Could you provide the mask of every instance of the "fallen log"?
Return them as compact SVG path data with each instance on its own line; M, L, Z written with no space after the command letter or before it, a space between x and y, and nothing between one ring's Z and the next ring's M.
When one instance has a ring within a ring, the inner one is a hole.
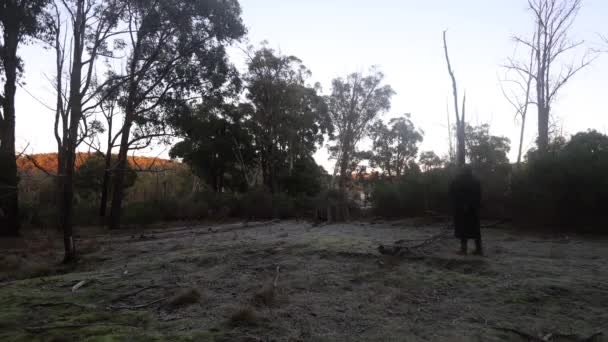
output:
M162 302L168 299L169 299L169 297L165 297L143 304L139 305L127 306L109 306L109 308L114 309L120 310L129 309L138 309L145 308L157 303Z
M439 234L433 236L416 245L410 246L405 246L401 244L405 240L398 240L395 244L391 245L381 245L377 248L380 254L394 256L401 256L412 255L416 251L434 244L439 242L445 239L450 236L450 231L447 230Z
M568 334L550 333L542 337L538 337L517 329L497 326L493 327L493 329L506 332L512 333L524 338L529 341L538 342L550 342L558 339L562 341L565 339L575 342L595 342L597 337L603 336L603 332L598 332L588 337L581 337L578 335L572 334Z
M104 327L112 327L117 326L134 327L131 325L116 323L90 323L88 324L80 324L58 325L41 326L35 327L25 327L26 331L37 333L50 330L61 329L77 329L95 326Z
M121 295L115 298L110 300L111 303L114 303L122 300L129 297L134 296L140 293L150 289L158 288L161 286L155 285L150 285L152 286L147 286L145 287L132 292Z

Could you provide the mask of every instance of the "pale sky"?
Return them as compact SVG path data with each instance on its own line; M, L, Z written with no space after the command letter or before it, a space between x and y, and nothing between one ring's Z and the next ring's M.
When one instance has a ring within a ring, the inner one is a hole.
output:
M514 51L513 35L525 35L530 31L532 19L527 11L525 0L374 0L241 0L244 21L249 31L248 40L255 45L263 40L284 54L295 55L312 71L311 83L320 82L325 93L329 93L331 79L356 71L364 71L373 65L379 66L386 76L386 81L396 92L388 118L410 112L414 123L426 133L421 150L434 150L440 155L447 153L446 102L451 100L451 86L442 49L442 31L447 28L451 60L458 82L460 94L466 89L468 121L472 124L490 123L492 134L508 136L512 142L511 160L516 156L519 128L514 119L514 112L501 93L499 79L503 73L501 66ZM608 93L608 57L601 56L593 65L579 74L562 92L553 108L566 135L591 128L607 133L608 119L606 100ZM56 152L53 134L53 113L19 88L17 98L17 149L29 144L28 153ZM21 50L26 69L25 88L43 102L53 106L52 88L44 75L53 75L53 54L36 46L28 46ZM601 47L598 34L608 34L608 0L583 0L583 6L572 32L572 38L585 40L588 47ZM524 151L533 146L536 130L533 108L528 122ZM316 154L316 160L330 172L332 165L323 149ZM242 55L234 51L234 62L241 66ZM146 153L155 156L165 148L157 148Z

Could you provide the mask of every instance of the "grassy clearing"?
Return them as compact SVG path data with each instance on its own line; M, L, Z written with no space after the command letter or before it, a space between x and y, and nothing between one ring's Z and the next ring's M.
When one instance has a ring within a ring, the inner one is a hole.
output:
M47 263L52 269L48 276L23 272L28 261L44 260L33 253L25 258L18 250L5 255L0 276L12 281L0 282L0 341L223 341L285 340L304 341L371 341L388 339L419 341L515 341L518 337L507 331L496 331L492 326L507 326L541 337L549 333L576 333L584 337L608 328L608 291L606 242L580 241L558 246L552 240L532 239L497 231L486 231L488 258L454 256L457 241L445 240L424 255L414 258L385 257L374 252L374 244L398 241L417 241L436 235L440 227L414 228L391 224L325 226L317 229L305 223L288 222L269 226L239 227L237 240L232 226L225 233L219 225L214 234L195 227L158 230L149 238L128 232L91 238L81 262L71 269L61 269L56 261ZM87 279L84 286L72 293L72 286ZM554 258L556 248L560 248L559 261Z

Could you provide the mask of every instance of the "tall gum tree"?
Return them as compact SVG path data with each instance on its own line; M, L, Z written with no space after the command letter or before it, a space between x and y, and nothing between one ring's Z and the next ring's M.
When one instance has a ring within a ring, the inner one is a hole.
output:
M349 220L347 201L347 188L351 179L352 161L356 159L357 143L367 134L369 126L373 120L390 109L390 100L395 91L388 85L383 85L384 75L375 68L371 68L369 74L353 73L344 78L337 78L332 81L332 89L327 101L329 113L335 132L333 139L334 143L329 149L336 162L334 173L339 175L338 186L340 194L339 220Z
M124 115L117 162L115 170L109 227L114 230L120 227L124 189L124 174L127 162L127 154L132 145L152 136L166 136L165 128L167 121L166 115L188 109L191 102L204 101L220 96L233 71L227 60L225 46L245 35L245 28L241 20L241 9L237 0L159 0L155 1L141 0L127 0L125 14L129 33L127 43L130 51L125 74L126 79L121 104ZM145 128L132 131L134 125Z
M15 97L20 73L23 72L23 64L18 55L19 45L30 39L41 35L45 31L44 18L44 9L49 4L49 0L0 0L0 83L4 83L0 92L0 236L15 236L19 234L18 178L17 170L15 146L15 138L16 116Z

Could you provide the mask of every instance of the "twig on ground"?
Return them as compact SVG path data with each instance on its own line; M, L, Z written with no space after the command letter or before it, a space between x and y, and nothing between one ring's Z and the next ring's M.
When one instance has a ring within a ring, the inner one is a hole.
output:
M525 338L529 341L540 342L547 342L547 341L541 338L516 329L511 328L499 327L493 327L494 329L515 334L521 337Z
M580 335L552 333L548 334L542 338L534 336L522 331L515 329L511 328L499 327L491 327L497 330L513 333L527 339L528 341L541 342L548 342L553 341L554 338L567 338L575 341L582 342L591 342L595 341L595 338L603 335L603 332L598 332L586 338L579 338Z
M276 275L273 282L273 288L276 289L278 280L279 278L280 267L278 264L276 267Z
M501 225L505 223L507 223L511 221L510 219L504 219L495 222L483 225L481 225L481 228L492 228Z
M253 228L263 226L276 224L281 222L280 221L279 219L274 219L274 220L258 222L251 222L246 221L242 223L242 227Z
M600 331L588 337L581 340L581 342L593 342L597 336L598 337L603 336L603 332Z
M95 306L89 306L75 303L67 302L58 302L56 303L39 303L33 304L29 306L30 308L41 307L63 306L72 306L84 309L94 309L97 307Z
M150 289L156 288L160 287L157 285L153 285L151 286L147 286L138 290L121 295L115 298L110 300L111 303L114 303L129 297L134 296L140 293Z
M433 236L416 245L410 246L402 246L398 244L390 245L382 245L378 246L378 250L380 253L385 255L400 256L412 254L412 250L420 249L439 242L446 238L451 234L448 230ZM403 241L399 240L398 243Z
M46 326L32 327L26 327L25 330L32 332L40 332L49 330L60 329L75 329L88 327L95 326L123 326L132 327L131 325L116 323L92 323L88 324L81 324L59 325Z
M77 291L77 290L85 285L90 281L87 280L82 280L73 286L71 290L73 292Z
M130 306L110 306L111 309L136 309L145 308L160 302L167 300L170 297L163 297L165 298L158 299L148 303L138 305Z

